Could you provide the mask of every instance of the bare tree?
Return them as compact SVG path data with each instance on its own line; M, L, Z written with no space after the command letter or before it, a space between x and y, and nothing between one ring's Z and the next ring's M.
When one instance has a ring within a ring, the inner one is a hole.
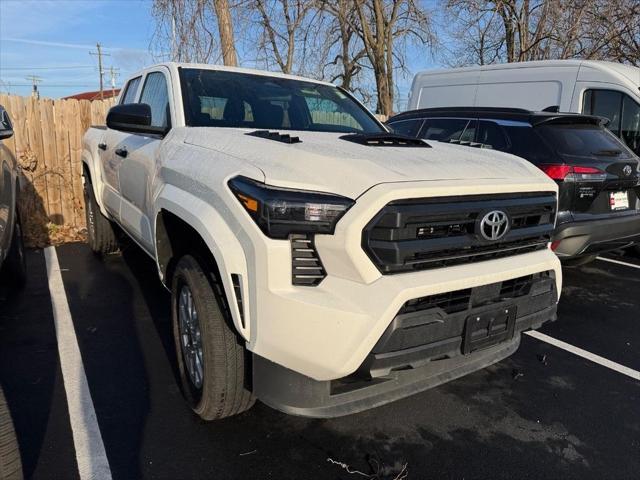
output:
M367 58L371 65L376 84L377 96L377 112L386 115L392 115L395 90L394 76L396 69L404 67L407 40L411 38L423 45L430 45L433 39L428 16L416 0L353 0L357 16L358 23L353 25L363 45Z
M362 70L363 66L361 62L366 56L366 51L354 26L358 25L358 15L353 0L342 0L328 1L324 0L321 8L331 16L331 21L327 32L324 55L327 59L326 67L331 66L335 67L339 66L337 70L333 69L335 73L330 73L329 80L333 82L340 81L340 86L348 90L356 90L354 82L357 76ZM322 76L327 76L324 70Z
M154 0L152 12L156 22L156 30L154 34L152 48L156 50L156 55L163 59L190 62L209 62L214 58L217 52L217 44L215 35L211 28L211 19L206 0Z
M223 60L224 64L230 66L237 66L238 64L234 38L233 22L228 0L213 0L215 13L218 23L218 29Z
M457 46L449 50L448 63L457 64L508 62L549 59L581 58L590 59L604 59L635 64L640 63L640 3L636 0L448 0L445 6L445 16L447 20L450 43L455 42Z
M178 61L207 63L216 60L221 54L225 65L238 65L234 37L234 28L231 9L228 0L154 0L152 12L156 22L156 29L153 37L152 46L158 57Z
M258 18L257 22L260 26L259 48L265 52L268 57L272 57L283 73L292 73L295 65L297 47L305 48L308 43L305 37L308 33L308 27L310 28L308 15L313 11L317 2L310 0L254 0L253 4L258 13Z

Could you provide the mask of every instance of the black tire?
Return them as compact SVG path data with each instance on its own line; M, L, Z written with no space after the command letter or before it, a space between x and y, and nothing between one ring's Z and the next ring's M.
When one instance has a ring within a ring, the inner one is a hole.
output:
M23 478L20 453L11 415L2 389L0 387L0 479L7 480L18 480Z
M85 213L87 228L87 242L94 253L101 255L116 253L119 249L119 245L114 226L110 220L103 216L96 201L92 185L85 176L84 188L85 208Z
M572 267L576 267L585 265L592 262L596 259L597 255L587 255L579 257L565 260L562 261L563 266Z
M27 270L22 227L19 216L16 211L16 220L13 231L10 248L4 262L2 274L3 282L12 287L22 288L25 284L27 279Z
M205 420L215 420L235 415L247 410L254 404L255 398L247 387L248 377L248 353L232 324L221 285L212 270L206 267L207 263L197 259L190 255L184 255L177 263L172 280L172 319L179 373L184 396L195 413ZM187 368L187 355L183 346L179 315L180 297L185 287L192 298L199 325L199 336L202 348L202 360L203 372L201 386L196 385Z

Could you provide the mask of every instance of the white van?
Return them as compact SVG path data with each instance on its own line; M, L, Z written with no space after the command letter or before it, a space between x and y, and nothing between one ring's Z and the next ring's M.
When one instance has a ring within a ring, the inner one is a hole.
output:
M558 107L559 111L591 114L605 117L610 120L609 129L624 140L635 153L640 155L640 68L611 62L580 60L548 60L461 68L444 70L431 70L418 73L414 78L409 99L408 110L437 107L473 106L490 107L517 107L535 111Z

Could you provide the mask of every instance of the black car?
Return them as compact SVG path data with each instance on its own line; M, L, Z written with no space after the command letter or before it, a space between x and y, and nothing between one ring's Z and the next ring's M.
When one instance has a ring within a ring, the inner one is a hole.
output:
M580 264L592 260L600 252L629 246L640 241L640 159L615 136L605 128L606 120L595 116L550 112L538 112L509 108L454 107L425 109L405 112L390 118L387 123L395 132L433 141L438 141L480 148L490 148L510 153L524 158L536 165L559 184L559 209L552 247L561 259L567 263Z
M10 288L21 287L26 281L26 267L21 225L16 206L16 200L18 189L17 163L13 153L2 141L13 136L13 129L8 115L4 108L0 105L0 281ZM22 471L20 453L13 426L11 415L1 387L0 388L0 478L22 478Z
M19 187L17 163L13 153L2 141L13 136L13 129L8 115L4 108L0 105L0 279L11 287L19 287L23 285L26 279L26 267L21 225L19 215L16 206L16 201Z

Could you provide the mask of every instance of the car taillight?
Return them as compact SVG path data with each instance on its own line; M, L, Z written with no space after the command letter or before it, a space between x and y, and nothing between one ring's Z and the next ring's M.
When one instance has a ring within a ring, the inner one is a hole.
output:
M551 178L558 181L575 182L594 182L605 181L607 173L595 167L588 167L564 165L552 164L543 164L538 167Z

